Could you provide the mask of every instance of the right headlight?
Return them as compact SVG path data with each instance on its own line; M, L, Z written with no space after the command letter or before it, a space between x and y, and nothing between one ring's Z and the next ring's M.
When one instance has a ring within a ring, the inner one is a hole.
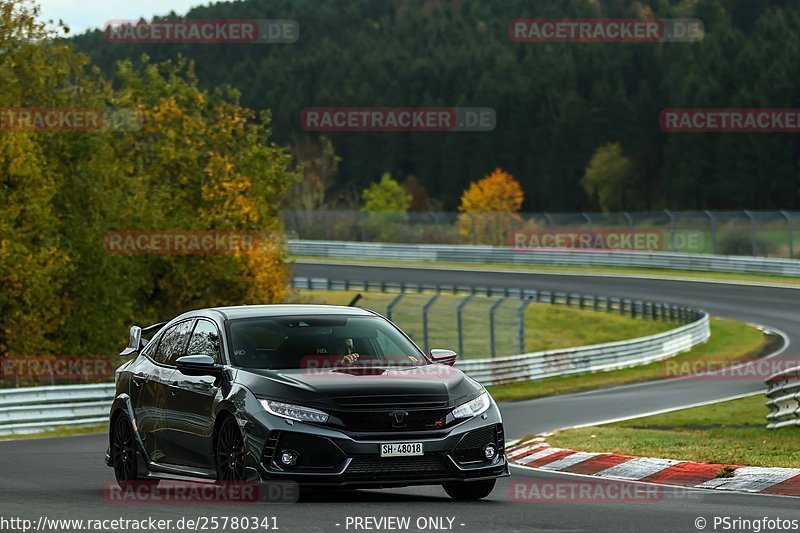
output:
M455 408L452 413L455 418L470 418L484 413L491 406L491 400L488 392L485 392L478 397Z
M323 423L327 421L329 417L327 413L313 408L290 404L269 400L260 400L261 405L269 412L274 415L292 420L307 422L314 422Z

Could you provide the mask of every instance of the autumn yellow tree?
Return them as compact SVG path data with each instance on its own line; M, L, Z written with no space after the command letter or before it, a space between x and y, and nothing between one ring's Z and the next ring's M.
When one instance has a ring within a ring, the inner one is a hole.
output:
M497 167L491 174L471 184L462 194L459 208L458 227L460 235L464 237L470 242L481 244L504 245L508 243L509 233L513 225L521 220L518 214L524 199L524 193L518 181L510 174Z

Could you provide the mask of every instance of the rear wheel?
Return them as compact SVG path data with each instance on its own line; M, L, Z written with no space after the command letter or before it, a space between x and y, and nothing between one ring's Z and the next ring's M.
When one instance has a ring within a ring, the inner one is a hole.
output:
M448 482L443 484L443 488L450 497L457 500L478 500L486 497L491 493L495 486L497 480L490 480L469 482Z
M228 416L223 422L219 430L216 447L217 481L225 483L236 482L243 482L245 478L245 460L244 441L238 425L234 418Z
M124 489L132 483L138 480L137 465L137 458L132 427L126 416L123 413L115 417L111 435L111 458L116 480L120 487Z

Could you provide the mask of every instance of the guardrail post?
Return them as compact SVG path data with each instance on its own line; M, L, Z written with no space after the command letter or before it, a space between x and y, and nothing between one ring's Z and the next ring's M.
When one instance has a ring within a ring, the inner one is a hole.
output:
M401 285L401 290L400 294L393 299L387 307L387 317L391 322L394 309L404 296L403 288Z
M505 297L500 297L497 301L490 309L489 315L490 323L490 345L491 357L494 358L496 354L495 337L495 323L494 319L496 310L506 299Z
M518 353L523 354L526 352L525 341L525 326L524 322L525 314L527 308L534 300L530 298L526 298L523 302L518 312L518 346L519 350Z
M470 294L463 299L459 304L457 308L457 317L458 339L458 351L459 355L464 355L463 340L463 325L462 316L463 310L468 303L474 298L474 294Z
M676 252L676 244L675 235L676 229L675 225L676 225L675 217L671 211L665 208L664 212L668 216L670 221L671 243L672 252Z
M756 231L755 218L749 210L744 210L744 213L748 218L750 222L751 244L752 256L757 256L758 254L757 246L756 241Z
M709 210L705 210L704 212L709 219L710 223L711 234L712 240L712 253L717 254L717 221L715 215Z
M438 293L433 296L430 299L423 307L422 311L423 313L423 326L424 348L426 354L430 353L429 352L429 340L428 317L428 313L431 307L436 301L439 297Z
M789 245L789 256L792 260L794 258L793 249L793 234L792 221L790 216L787 211L781 210L780 214L785 218L787 226L787 233Z

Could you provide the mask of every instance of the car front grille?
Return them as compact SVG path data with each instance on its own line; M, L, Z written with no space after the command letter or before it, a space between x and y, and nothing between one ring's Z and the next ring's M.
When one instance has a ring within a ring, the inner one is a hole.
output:
M345 430L353 432L409 432L432 431L444 429L446 426L449 409L431 409L421 410L399 409L385 410L355 411L340 411L335 413L336 417L340 419ZM405 414L399 424L392 414L396 411L401 411Z
M383 458L376 456L355 456L345 473L349 478L359 480L386 480L425 479L447 477L452 474L445 456L432 454L418 457L403 457Z

